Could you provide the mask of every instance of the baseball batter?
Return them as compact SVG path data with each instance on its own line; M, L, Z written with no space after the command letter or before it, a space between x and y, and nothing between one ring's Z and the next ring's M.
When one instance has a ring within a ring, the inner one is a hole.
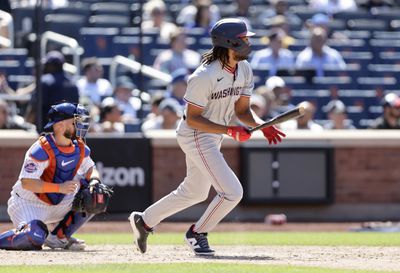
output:
M243 193L242 187L238 179L224 159L220 151L224 133L239 141L246 141L252 136L245 126L228 126L234 114L241 121L248 126L254 127L264 122L251 112L249 103L253 87L253 74L247 59L251 50L248 37L255 34L247 30L244 22L239 19L222 19L213 26L211 33L213 48L203 55L202 63L189 78L188 85L184 99L188 102L185 114L177 130L177 139L179 144L186 156L187 174L184 180L177 189L148 208L143 213L133 212L129 217L134 234L136 247L143 253L147 252L147 236L157 224L167 217L193 205L203 201L207 198L211 185L216 190L217 194L204 213L197 222L190 227L185 236L186 241L196 255L214 255L214 251L208 244L207 235L241 200ZM272 143L280 142L285 135L274 127L268 127L262 130L265 137Z
M83 140L89 127L88 112L82 105L69 103L63 103L52 106L49 112L49 123L44 127L49 133L39 138L26 153L22 169L18 179L12 190L8 205L8 213L16 229L10 230L0 234L0 249L19 250L38 250L44 244L52 248L57 248L81 250L85 246L83 241L70 237L76 230L89 220L91 216L72 212L71 207L75 194L85 180L98 179L98 174L94 167L94 163L90 156L90 150L85 144Z

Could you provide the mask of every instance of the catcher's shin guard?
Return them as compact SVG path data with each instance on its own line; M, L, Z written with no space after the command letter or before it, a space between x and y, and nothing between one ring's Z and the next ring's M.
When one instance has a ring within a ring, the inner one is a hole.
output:
M0 234L0 249L11 250L40 250L48 234L47 226L43 222L39 220L33 220L28 223L22 223L14 230L10 230Z
M78 212L71 211L66 214L64 218L54 229L51 233L51 234L56 235L60 238L66 237L69 238L82 226L90 220L95 214L90 214L79 212Z

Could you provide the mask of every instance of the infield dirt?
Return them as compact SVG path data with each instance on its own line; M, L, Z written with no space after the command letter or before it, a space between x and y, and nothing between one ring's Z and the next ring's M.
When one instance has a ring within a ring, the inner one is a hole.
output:
M77 252L45 249L41 251L31 251L27 252L15 251L0 251L0 265L73 265L112 263L208 263L212 262L219 263L246 263L268 265L289 265L312 266L349 269L400 271L400 247L338 247L304 246L215 246L216 256L212 258L195 257L186 245L181 246L155 245L150 245L147 254L141 254L131 245L89 245L85 251Z

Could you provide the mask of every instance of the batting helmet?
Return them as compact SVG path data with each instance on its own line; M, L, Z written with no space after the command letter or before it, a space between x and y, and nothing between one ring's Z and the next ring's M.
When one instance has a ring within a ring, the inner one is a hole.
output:
M74 122L76 131L76 137L81 137L81 138L85 137L90 125L90 119L89 112L85 109L83 105L64 102L56 105L52 105L48 113L49 121L44 128L45 131L49 132L53 131L53 125L58 122L64 120L74 118Z
M218 21L212 28L211 33L212 43L214 47L219 47L230 48L243 55L247 55L251 52L250 45L240 38L252 36L256 33L248 31L247 27L244 21L240 19L232 18L226 18Z

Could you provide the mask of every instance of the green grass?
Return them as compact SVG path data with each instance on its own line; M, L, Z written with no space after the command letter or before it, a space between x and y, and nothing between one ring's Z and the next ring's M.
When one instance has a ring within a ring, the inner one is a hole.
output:
M113 264L73 266L72 265L66 266L6 266L4 267L0 266L0 271L3 273L63 273L67 272L98 273L129 273L166 273L168 272L175 273L248 273L331 273L390 273L386 271L376 271L331 269L314 267L299 267L270 265L234 264L217 264L215 263L201 264L178 263L180 264Z
M216 232L209 235L209 240L212 245L289 245L340 246L400 246L400 237L398 233L368 233L346 232L254 232L226 232L222 233ZM123 233L115 234L111 233L85 234L77 234L77 237L84 239L89 244L131 244L133 240L131 233ZM149 237L149 244L183 244L183 233L155 233Z

